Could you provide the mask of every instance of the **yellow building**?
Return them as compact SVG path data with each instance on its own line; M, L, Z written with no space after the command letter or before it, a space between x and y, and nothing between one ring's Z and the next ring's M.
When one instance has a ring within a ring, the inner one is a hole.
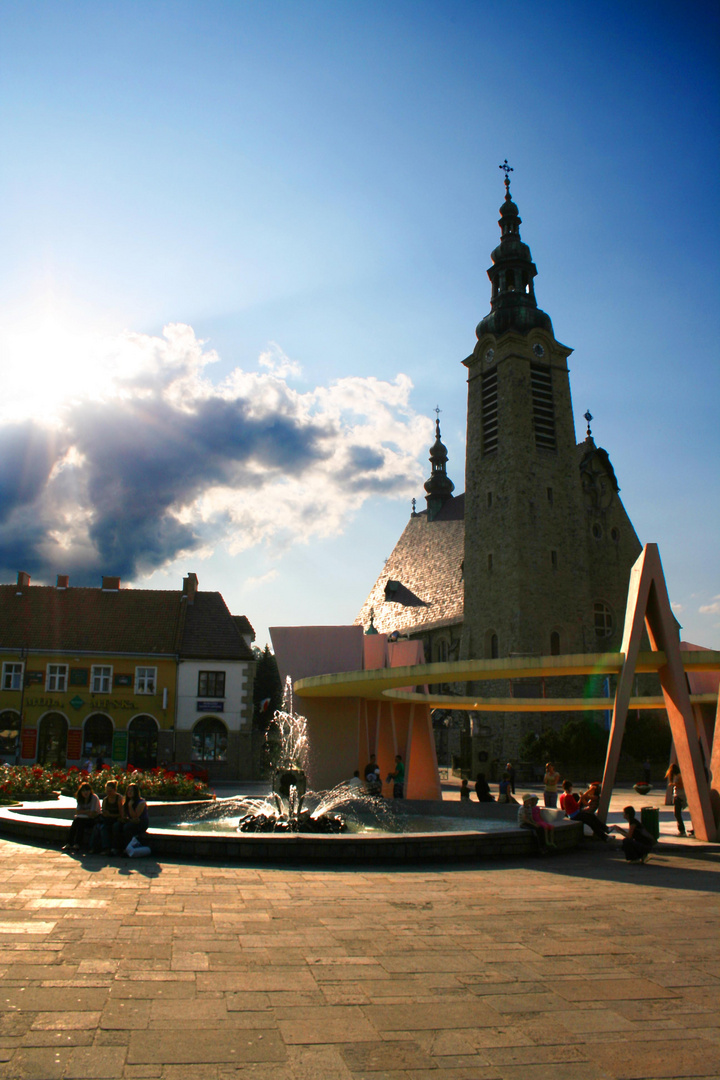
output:
M16 585L0 585L0 758L8 763L76 765L98 761L147 768L175 760L178 672L188 653L205 657L202 663L214 676L230 664L248 669L238 722L224 715L222 697L210 703L220 718L194 717L192 748L201 747L199 755L183 744L182 750L220 774L239 772L238 728L251 726L253 655L219 594L199 594L195 574L185 579L183 591L121 589L119 577L103 577L101 588L70 587L67 576L58 576L57 586L31 586L29 575L20 572ZM210 742L218 750L206 761L204 727L209 723L224 731ZM223 646L215 659L208 648L220 640Z

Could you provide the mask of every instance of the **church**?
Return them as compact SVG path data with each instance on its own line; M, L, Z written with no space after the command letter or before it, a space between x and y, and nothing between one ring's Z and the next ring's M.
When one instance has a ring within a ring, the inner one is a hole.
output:
M619 486L607 452L593 442L588 412L586 437L577 444L567 362L572 350L556 339L550 316L538 307L534 282L537 272L529 246L520 239L520 213L510 194L509 167L505 162L505 199L500 209L500 244L492 251L490 312L477 324L475 349L464 361L468 382L465 493L455 495L438 418L423 511L413 507L411 518L355 621L370 632L398 633L423 642L427 661L606 652L619 649L630 571L642 547L619 496ZM516 755L518 742L531 723L528 713L485 714L476 730L480 737L479 761ZM545 687L523 683L484 682L471 690L484 696L545 696ZM551 693L561 695L565 690L556 684Z

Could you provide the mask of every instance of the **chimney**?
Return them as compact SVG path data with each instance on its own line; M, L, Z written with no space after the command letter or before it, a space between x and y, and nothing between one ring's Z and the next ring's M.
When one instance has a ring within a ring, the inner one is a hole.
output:
M120 577L110 576L102 576L102 591L119 591L120 587Z
M21 589L29 586L31 578L29 574L25 572L18 572L17 583L17 588Z
M184 598L187 600L188 604L193 604L195 596L198 590L198 579L196 573L189 573L183 580L183 590Z
M56 589L67 589L69 586L69 575L57 575Z

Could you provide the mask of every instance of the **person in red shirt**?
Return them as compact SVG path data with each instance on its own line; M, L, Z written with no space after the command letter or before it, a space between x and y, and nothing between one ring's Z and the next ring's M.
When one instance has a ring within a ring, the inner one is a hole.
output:
M579 821L589 826L595 835L606 842L610 831L597 815L588 810L581 809L580 804L573 792L573 785L568 779L562 783L563 793L560 797L560 805L570 819Z

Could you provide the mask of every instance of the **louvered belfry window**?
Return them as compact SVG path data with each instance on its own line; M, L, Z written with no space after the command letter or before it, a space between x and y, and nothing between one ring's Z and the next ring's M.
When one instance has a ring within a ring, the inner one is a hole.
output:
M549 367L531 364L531 377L533 416L536 446L543 449L556 450L556 436L551 371Z
M482 418L483 440L483 454L488 454L497 450L498 436L498 406L497 383L497 367L491 371L484 373L482 377Z

